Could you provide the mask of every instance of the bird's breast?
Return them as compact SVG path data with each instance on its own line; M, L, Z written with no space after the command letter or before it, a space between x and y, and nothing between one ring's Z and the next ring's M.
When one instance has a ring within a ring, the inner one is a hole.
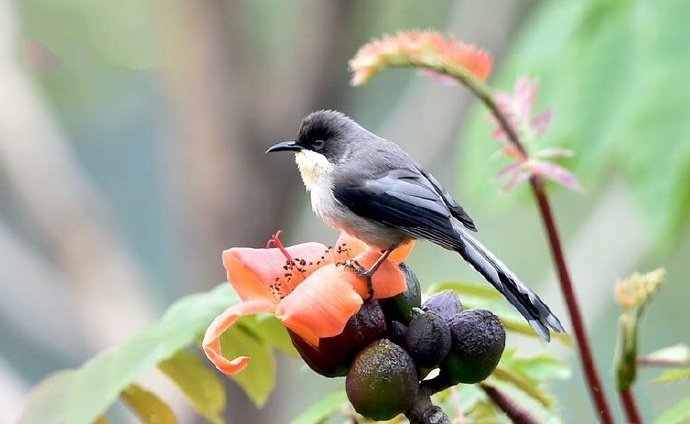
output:
M304 184L307 190L312 190L320 180L322 178L332 171L334 166L324 155L308 150L304 150L296 153L295 158Z

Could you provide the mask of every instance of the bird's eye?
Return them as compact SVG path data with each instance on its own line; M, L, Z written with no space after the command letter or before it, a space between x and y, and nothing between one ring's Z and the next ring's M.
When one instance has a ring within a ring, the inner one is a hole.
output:
M324 141L319 139L313 141L312 146L317 149L318 149L324 146Z

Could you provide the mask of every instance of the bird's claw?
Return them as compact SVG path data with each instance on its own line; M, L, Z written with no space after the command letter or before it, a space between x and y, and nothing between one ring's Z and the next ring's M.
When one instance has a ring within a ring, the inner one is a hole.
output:
M353 259L338 263L342 265L346 268L350 269L356 274L360 277L365 277L368 291L368 296L363 300L366 302L370 301L373 297L374 293L374 289L372 279L373 272L364 268L360 263Z

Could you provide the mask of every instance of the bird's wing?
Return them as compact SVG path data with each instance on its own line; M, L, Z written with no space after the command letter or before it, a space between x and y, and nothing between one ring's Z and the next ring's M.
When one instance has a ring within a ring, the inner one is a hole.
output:
M419 171L431 184L440 197L441 197L453 216L457 219L467 228L476 232L477 230L475 223L469 215L458 203L447 190L445 190L435 177L419 165L416 166Z
M431 182L417 170L407 169L393 169L375 177L369 177L355 184L350 181L335 182L333 192L336 199L355 214L400 230L414 238L427 239L449 249L457 249L463 242L453 227L452 214L446 203Z

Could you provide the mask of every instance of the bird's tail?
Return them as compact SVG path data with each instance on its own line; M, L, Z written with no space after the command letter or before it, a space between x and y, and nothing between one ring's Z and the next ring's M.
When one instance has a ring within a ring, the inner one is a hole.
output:
M454 249L493 285L525 318L541 337L546 341L550 341L550 328L557 332L565 332L559 320L533 290L519 280L514 273L477 240L472 237L463 229L458 227L457 230L463 242L460 246Z

